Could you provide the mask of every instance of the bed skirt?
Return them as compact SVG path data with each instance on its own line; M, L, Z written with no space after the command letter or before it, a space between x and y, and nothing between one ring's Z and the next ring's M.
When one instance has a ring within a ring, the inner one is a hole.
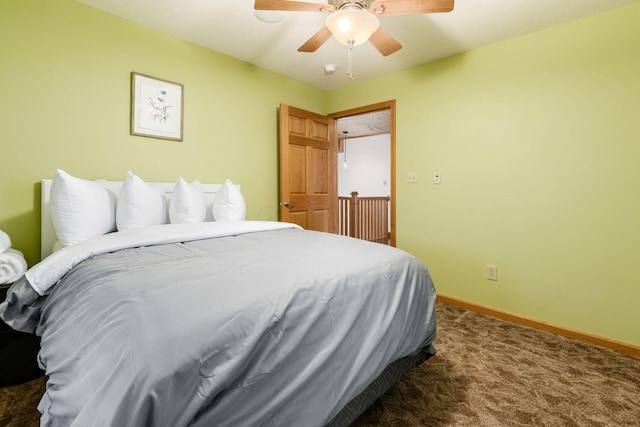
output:
M430 344L412 354L397 360L386 367L378 377L361 393L349 402L325 427L347 427L352 423L361 415L379 398L383 395L407 373L412 369L436 354L436 349Z

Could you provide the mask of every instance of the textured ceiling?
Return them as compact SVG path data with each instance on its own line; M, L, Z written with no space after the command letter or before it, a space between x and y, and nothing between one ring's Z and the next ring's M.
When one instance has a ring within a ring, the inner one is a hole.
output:
M364 114L342 118L338 120L337 130L339 136L342 136L344 131L348 132L347 137L351 138L384 134L390 133L390 110L386 109Z

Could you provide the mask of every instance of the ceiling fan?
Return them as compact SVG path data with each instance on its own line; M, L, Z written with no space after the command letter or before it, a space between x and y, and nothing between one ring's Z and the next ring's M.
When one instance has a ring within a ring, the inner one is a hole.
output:
M330 13L326 19L324 27L297 49L301 52L314 52L333 35L339 42L352 48L369 40L383 56L387 56L402 48L401 44L380 27L378 16L402 15L447 12L453 10L455 0L328 0L328 4L289 0L255 0L254 10L318 12Z

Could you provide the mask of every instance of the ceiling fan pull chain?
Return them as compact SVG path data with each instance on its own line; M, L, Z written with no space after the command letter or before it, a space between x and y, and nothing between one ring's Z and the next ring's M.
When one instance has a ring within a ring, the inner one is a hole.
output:
M347 75L348 79L353 79L352 65L353 59L353 41L349 40L348 45L348 50L347 71Z

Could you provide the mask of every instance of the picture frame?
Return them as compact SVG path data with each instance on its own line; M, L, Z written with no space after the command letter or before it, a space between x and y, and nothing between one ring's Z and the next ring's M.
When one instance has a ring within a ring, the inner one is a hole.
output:
M153 77L136 72L131 72L131 126L130 131L131 135L142 136L177 141L183 141L183 84Z

